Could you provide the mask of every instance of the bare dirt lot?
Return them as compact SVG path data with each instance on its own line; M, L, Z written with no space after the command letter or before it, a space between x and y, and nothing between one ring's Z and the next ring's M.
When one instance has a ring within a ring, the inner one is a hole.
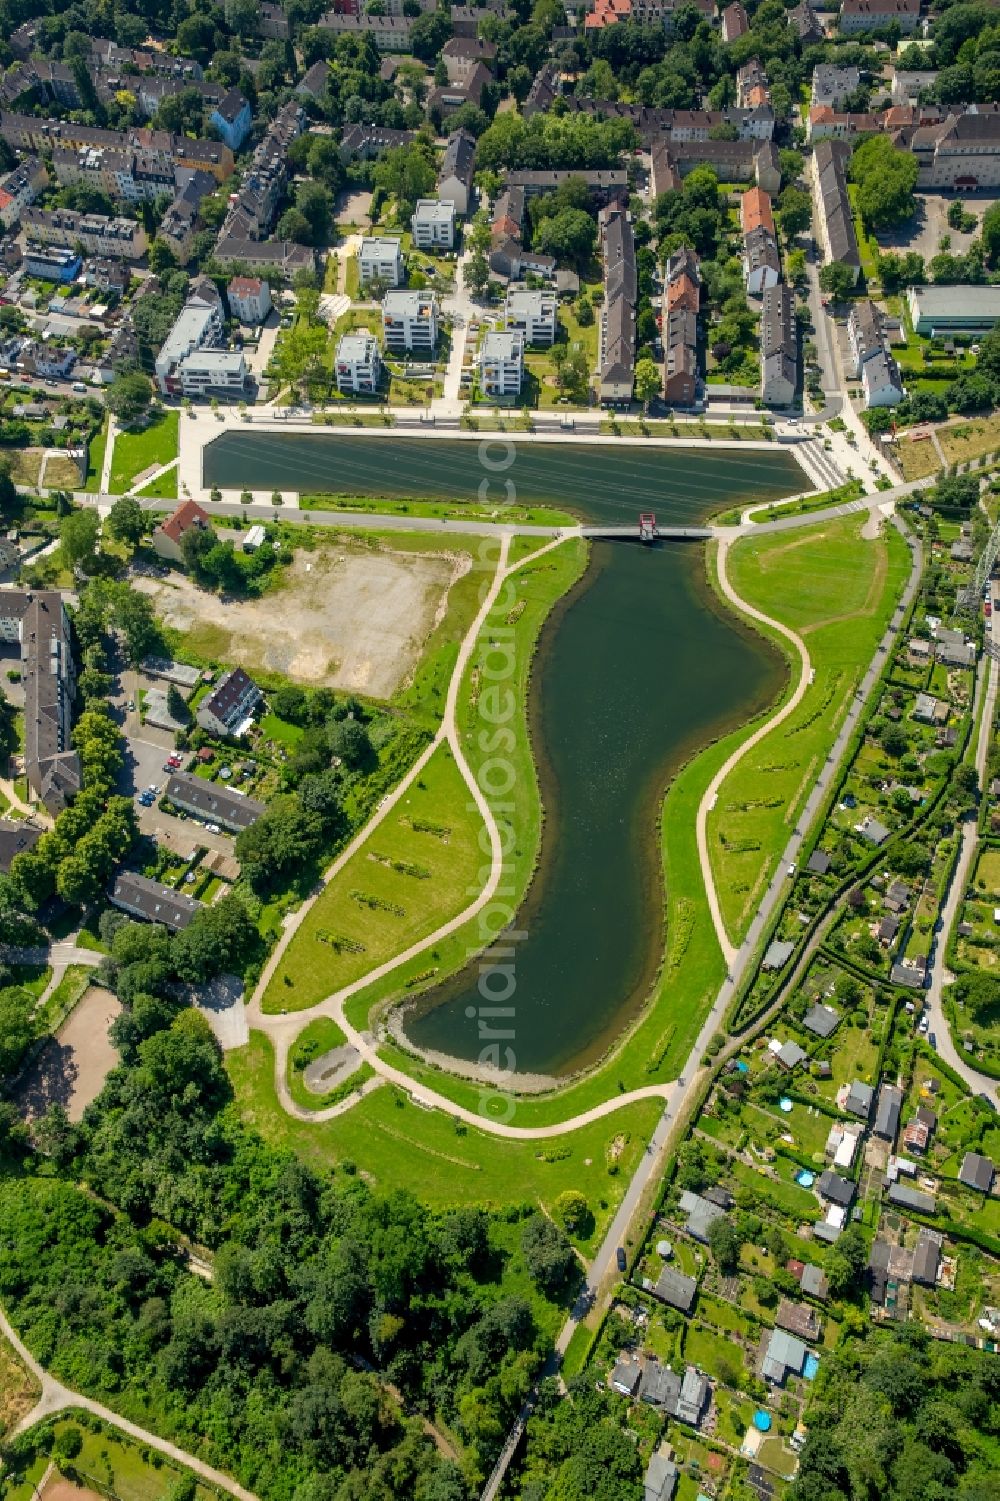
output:
M77 1485L54 1470L51 1477L41 1494L41 1501L102 1501L98 1493L86 1487Z
M99 987L90 987L57 1035L47 1042L24 1077L17 1091L19 1106L29 1120L41 1117L52 1103L63 1104L71 1121L80 1122L85 1108L99 1095L108 1074L118 1061L118 1054L108 1038L109 1025L121 1013L121 1004L113 994Z
M469 567L469 557L334 546L307 553L300 550L283 574L281 587L255 600L224 600L195 586L186 576L173 572L167 579L136 577L135 586L153 597L155 610L166 625L186 633L188 648L200 656L284 675L303 684L330 686L388 699L411 672L436 621L443 616L451 583Z

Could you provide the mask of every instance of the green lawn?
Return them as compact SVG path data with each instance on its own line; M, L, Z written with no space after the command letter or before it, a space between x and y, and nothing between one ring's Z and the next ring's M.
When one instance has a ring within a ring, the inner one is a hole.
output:
M88 965L71 965L46 1002L43 1011L39 1013L39 1020L43 1030L56 1030L75 1007L89 986L93 971Z
M177 498L178 489L177 466L175 466L158 477L136 488L135 493L143 497L173 499Z
M147 426L135 431L120 431L116 438L111 470L110 489L112 493L121 494L128 490L137 476L152 466L162 466L178 458L178 445L179 413L175 411L162 411L153 414Z
M468 889L478 885L483 858L479 845L480 817L466 813L467 789L448 746L440 746L396 809L371 834L312 906L274 974L262 1000L265 1013L303 1009L351 983L433 931L468 904ZM432 955L419 955L424 970L435 967Z
M709 846L723 915L734 942L743 936L773 873L776 860L791 833L860 680L891 615L910 564L908 548L894 527L876 542L861 541L862 517L850 516L794 533L746 539L734 545L727 565L731 584L748 602L798 631L805 639L815 677L793 715L762 740L729 774L708 821ZM798 658L794 658L794 683L798 681Z
M500 1207L530 1199L550 1207L561 1192L571 1187L583 1193L596 1219L591 1239L580 1244L586 1255L599 1243L640 1158L660 1112L659 1101L641 1101L583 1129L553 1140L515 1141L500 1139L466 1127L440 1112L421 1109L390 1085L376 1090L348 1112L323 1123L301 1123L288 1116L276 1102L273 1084L273 1052L266 1038L254 1032L248 1045L225 1056L242 1117L273 1144L292 1150L319 1169L356 1164L381 1193L406 1188L433 1209L462 1204L480 1204ZM623 1138L615 1175L608 1171L608 1150L616 1138Z
M100 430L91 440L88 446L88 466L85 484L88 492L94 492L99 491L108 435L108 419L106 418Z

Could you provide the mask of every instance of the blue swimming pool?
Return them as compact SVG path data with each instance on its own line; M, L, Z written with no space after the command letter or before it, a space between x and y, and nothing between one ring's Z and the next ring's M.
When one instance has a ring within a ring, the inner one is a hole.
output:
M819 1359L815 1354L809 1353L806 1358L803 1369L803 1374L806 1380L813 1380L819 1368Z

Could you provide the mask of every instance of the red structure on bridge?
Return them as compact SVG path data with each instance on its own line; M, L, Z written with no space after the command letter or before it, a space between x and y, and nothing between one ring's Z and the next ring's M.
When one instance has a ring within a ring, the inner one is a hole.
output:
M657 535L656 519L654 514L650 513L641 513L639 519L639 533L641 542L651 542L656 539Z

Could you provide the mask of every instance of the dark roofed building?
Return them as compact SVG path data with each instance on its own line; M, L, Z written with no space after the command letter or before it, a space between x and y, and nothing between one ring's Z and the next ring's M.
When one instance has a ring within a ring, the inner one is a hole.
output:
M958 1176L961 1183L977 1191L987 1194L991 1193L995 1169L991 1159L977 1153L966 1152Z
M41 837L43 830L17 820L0 819L0 870L5 874L9 873L12 861L18 855L30 851Z
M873 1131L875 1135L891 1143L895 1141L899 1126L900 1113L903 1100L902 1092L894 1086L883 1084L879 1094L878 1103Z
M894 1183L889 1186L887 1196L889 1201L897 1207L918 1213L931 1214L936 1213L936 1201L933 1195L911 1188L906 1185L898 1183Z
M805 1029L822 1038L829 1038L836 1029L841 1019L840 1014L833 1008L825 1004L817 1003L812 1006L803 1018L802 1024Z
M831 862L830 856L824 851L814 849L805 867L808 872L822 875L826 874L830 868Z
M117 877L109 899L117 907L135 917L161 924L173 932L185 929L201 907L201 903L181 892L132 872L123 872Z
M70 641L69 624L59 591L13 589L0 591L0 641L20 643L24 700L25 770L31 790L55 817L81 787L81 770L78 755L70 746L71 705L75 694L75 676Z
M929 1286L935 1285L940 1264L943 1237L938 1233L922 1226L914 1251L912 1271L912 1281Z
M255 823L265 810L265 805L257 800L244 796L234 790L189 773L177 772L169 777L165 795L168 800L192 815L220 825L232 831L239 832Z
M263 693L242 668L237 667L224 675L198 706L196 716L198 724L212 734L238 736L243 733L254 710L263 700Z
M812 1341L818 1339L821 1332L821 1321L816 1311L808 1305L792 1303L789 1299L781 1298L775 1316L775 1325L800 1337Z
M816 1181L815 1187L821 1197L841 1206L846 1207L852 1203L855 1193L855 1184L850 1180L842 1177L828 1168L819 1177Z
M687 1276L669 1267L664 1267L661 1272L653 1289L654 1295L661 1301L686 1314L692 1309L697 1289L697 1283L695 1279Z
M801 1289L804 1294L815 1298L819 1301L825 1301L829 1293L829 1284L827 1276L821 1268L811 1263L803 1266L802 1272L799 1280Z

